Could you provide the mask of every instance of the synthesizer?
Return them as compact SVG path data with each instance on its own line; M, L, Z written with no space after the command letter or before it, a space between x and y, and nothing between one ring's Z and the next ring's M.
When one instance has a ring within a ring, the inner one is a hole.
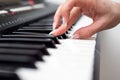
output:
M85 40L74 40L70 38L73 32L77 29L84 24L88 24L92 22L89 18L84 16L80 18L77 23L73 25L71 29L62 35L55 37L49 34L52 30L53 17L58 5L53 4L49 3L41 3L36 2L38 3L32 4L26 4L21 6L21 4L13 6L9 5L0 7L0 80L57 80L88 80L92 80L93 76L94 59L95 43L96 45L95 38L97 37L93 36L92 38ZM15 2L16 4L19 2Z

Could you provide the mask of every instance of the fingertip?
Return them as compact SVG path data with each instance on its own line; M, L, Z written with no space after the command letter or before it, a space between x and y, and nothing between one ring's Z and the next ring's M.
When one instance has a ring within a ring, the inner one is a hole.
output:
M93 32L87 27L83 27L85 28L81 28L74 32L73 37L73 39L85 39L90 38L93 34Z
M54 33L50 32L49 35L52 35Z
M80 35L79 34L75 34L70 38L75 39L80 39Z
M49 34L49 35L56 36L57 36L55 31L51 31Z
M61 35L67 31L69 29L67 28L63 25L60 25L62 26L58 26L60 27L54 30L49 33L50 35L57 36Z

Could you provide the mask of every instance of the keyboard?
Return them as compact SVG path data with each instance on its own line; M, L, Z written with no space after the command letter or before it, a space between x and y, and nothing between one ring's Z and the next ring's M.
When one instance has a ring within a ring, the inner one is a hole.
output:
M62 44L56 44L57 49L53 48L47 48L47 49L50 54L50 56L45 56L42 58L46 61L42 62L36 62L35 64L37 67L37 69L25 68L21 68L16 71L19 76L20 76L22 80L55 80L93 80L94 63L95 53L94 55L96 41L95 40L95 36L96 38L95 34L91 39L85 40L74 40L69 38L65 39L59 39L59 42ZM90 23L93 22L88 17L82 16L74 26L73 24L73 27L68 35L71 36L74 31L81 27L78 25L86 25ZM85 22L89 22L86 24L85 23Z
M58 6L54 4L49 4L45 3L47 4L37 4L31 7L31 6L20 7L20 8L11 9L10 12L15 12L15 14L10 13L5 11L0 11L0 15L4 13L8 17L0 16L0 23L0 80L57 80L87 80L92 80L93 73L94 59L95 41L95 37L92 38L88 40L76 40L70 39L70 37L74 31L78 28L78 25L82 25L84 21L85 20L89 20L86 22L91 23L91 20L86 17L84 17L80 18L80 19L76 24L75 23L71 29L62 35L55 37L49 34L52 30L52 26L54 13L56 9ZM81 23L81 19L85 19ZM18 12L22 10L25 10L21 12Z

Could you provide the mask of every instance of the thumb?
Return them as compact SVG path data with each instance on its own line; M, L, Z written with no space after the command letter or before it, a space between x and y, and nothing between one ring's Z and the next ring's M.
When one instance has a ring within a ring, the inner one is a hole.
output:
M87 26L81 28L74 32L73 37L71 38L76 39L84 39L89 38L94 34L104 29L106 25L106 23L105 19L100 19L93 22L93 23Z

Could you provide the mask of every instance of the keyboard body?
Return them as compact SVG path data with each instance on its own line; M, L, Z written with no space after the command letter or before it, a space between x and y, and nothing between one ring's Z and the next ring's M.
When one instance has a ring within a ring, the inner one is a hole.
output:
M43 4L45 5L38 4L35 6L30 6L26 8L31 10L18 13L13 15L11 14L6 17L2 16L0 20L0 72L0 80L91 80L93 79L94 61L94 54L96 41L95 40L95 36L87 40L76 40L70 39L70 37L75 30L76 30L82 26L89 24L93 21L87 17L83 16L69 31L62 35L57 37L52 37L54 36L49 35L49 32L53 30L52 29L53 16L58 6L58 5L47 3Z

